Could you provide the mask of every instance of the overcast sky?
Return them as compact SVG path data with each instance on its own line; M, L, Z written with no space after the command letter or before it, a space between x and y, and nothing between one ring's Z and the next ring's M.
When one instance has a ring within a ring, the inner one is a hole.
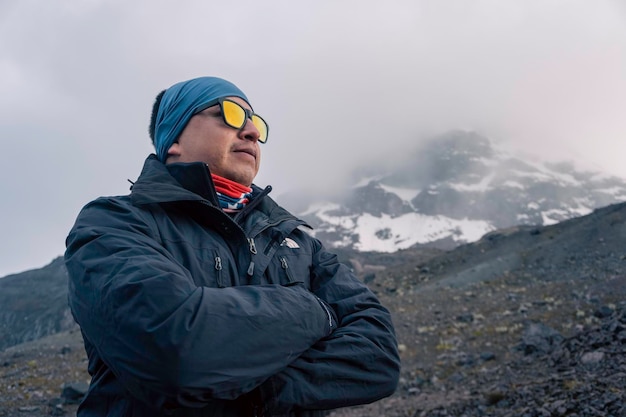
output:
M0 242L0 276L42 266L64 252L64 239L81 207L96 196L128 193L128 179L135 180L151 147L146 131L155 93L179 81L210 74L228 79L245 91L256 111L270 122L270 140L263 148L263 162L256 184L274 186L274 195L296 188L313 192L340 182L357 163L398 155L427 135L455 128L472 128L496 141L502 141L553 160L574 160L618 176L626 177L626 4L623 0L239 0L230 2L199 0L158 1L152 0L0 0L0 140L2 144Z

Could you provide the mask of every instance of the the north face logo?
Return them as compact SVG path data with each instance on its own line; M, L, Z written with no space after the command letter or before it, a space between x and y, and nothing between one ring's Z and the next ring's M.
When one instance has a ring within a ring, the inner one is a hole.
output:
M286 246L290 248L295 249L300 248L300 247L293 239L289 238L285 238L281 244L281 246Z

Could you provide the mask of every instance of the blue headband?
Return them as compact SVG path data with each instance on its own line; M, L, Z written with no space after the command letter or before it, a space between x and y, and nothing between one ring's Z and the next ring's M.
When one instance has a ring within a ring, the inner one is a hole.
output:
M158 159L162 162L166 160L169 149L178 138L193 115L206 104L219 98L228 97L238 97L248 101L244 93L233 84L223 79L212 77L202 77L178 83L166 90L159 105L155 127L154 143Z

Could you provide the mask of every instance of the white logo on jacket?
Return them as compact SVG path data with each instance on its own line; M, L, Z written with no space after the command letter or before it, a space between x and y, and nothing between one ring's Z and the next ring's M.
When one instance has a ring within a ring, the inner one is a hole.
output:
M290 248L295 249L300 248L300 247L293 239L289 238L285 238L281 244L281 246L286 246Z

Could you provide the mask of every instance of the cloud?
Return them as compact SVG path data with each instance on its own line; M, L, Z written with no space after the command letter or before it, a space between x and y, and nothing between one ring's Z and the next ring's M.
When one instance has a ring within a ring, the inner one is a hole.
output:
M65 235L82 204L99 195L128 193L127 178L134 179L151 148L147 133L150 108L156 92L178 81L201 75L217 75L231 80L245 90L256 110L270 122L270 139L263 149L263 163L257 183L274 185L277 195L292 188L317 193L341 184L358 164L388 163L428 135L455 128L473 128L497 140L508 141L549 159L579 159L626 178L623 162L626 100L625 9L620 0L535 0L512 2L481 0L300 1L296 3L283 0L223 2L192 0L177 1L65 0L46 2L7 0L0 4L0 141L3 150L2 229L12 238L1 245L0 275L44 264L62 252Z

